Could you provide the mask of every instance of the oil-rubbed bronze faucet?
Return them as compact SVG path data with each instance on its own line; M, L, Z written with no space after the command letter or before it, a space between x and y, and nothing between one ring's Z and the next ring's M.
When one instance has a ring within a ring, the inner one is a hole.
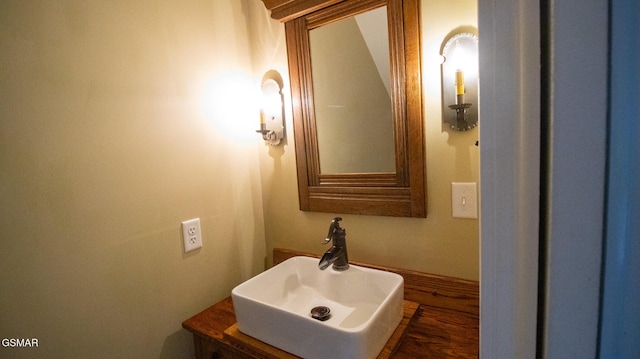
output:
M343 219L340 217L335 217L331 222L328 235L323 244L326 244L333 241L333 245L322 257L318 265L321 270L325 270L328 266L333 264L332 268L337 271L344 271L349 269L348 258L346 243L346 231L340 227L339 222Z

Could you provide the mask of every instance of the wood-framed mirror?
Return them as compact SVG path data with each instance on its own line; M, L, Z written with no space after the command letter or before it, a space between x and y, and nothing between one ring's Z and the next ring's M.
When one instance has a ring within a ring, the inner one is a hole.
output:
M262 0L274 18L285 23L292 101L300 209L304 211L409 217L426 217L426 196L423 123L422 111L420 31L420 0ZM384 39L368 40L369 35L363 34L365 25L355 17L375 13L383 13L383 20L370 15L376 22L368 28L387 33ZM350 51L359 47L366 48L368 62L374 62L368 75L364 69L368 66ZM381 44L388 43L388 51L372 50L371 43ZM350 28L357 28L355 38L347 34ZM378 103L384 103L383 108L372 108ZM320 66L323 57L330 63ZM345 62L334 63L339 58ZM375 51L386 55L376 55Z

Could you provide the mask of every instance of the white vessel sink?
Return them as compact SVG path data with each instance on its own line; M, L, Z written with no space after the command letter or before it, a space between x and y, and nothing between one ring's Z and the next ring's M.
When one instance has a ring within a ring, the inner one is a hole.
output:
M306 257L293 257L235 287L231 292L239 329L243 333L288 352L307 359L346 358L376 358L403 318L403 278L398 274L351 265L348 270L339 272L330 268L322 271L318 267L318 259ZM329 307L331 316L323 321L311 317L311 310L317 307Z

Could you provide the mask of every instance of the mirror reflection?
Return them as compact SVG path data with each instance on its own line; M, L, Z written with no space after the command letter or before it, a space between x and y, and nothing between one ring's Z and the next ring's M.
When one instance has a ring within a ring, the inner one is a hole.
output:
M394 129L392 113L390 58L387 22L387 7L383 6L373 10L343 19L309 31L310 52L311 56L315 115L321 173L393 173L396 169L395 156Z

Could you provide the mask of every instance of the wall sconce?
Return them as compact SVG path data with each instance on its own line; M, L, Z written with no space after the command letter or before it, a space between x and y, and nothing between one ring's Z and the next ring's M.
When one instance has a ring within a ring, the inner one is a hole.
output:
M478 37L472 33L462 32L453 35L445 41L441 54L444 59L441 67L442 71L442 81L443 121L453 129L459 131L465 131L476 127L478 120Z
M276 70L270 70L263 75L261 89L262 97L260 113L260 129L255 131L261 134L266 143L273 146L278 145L284 137L285 126L284 117L284 108L283 101L284 97L282 93L283 83L281 75Z

